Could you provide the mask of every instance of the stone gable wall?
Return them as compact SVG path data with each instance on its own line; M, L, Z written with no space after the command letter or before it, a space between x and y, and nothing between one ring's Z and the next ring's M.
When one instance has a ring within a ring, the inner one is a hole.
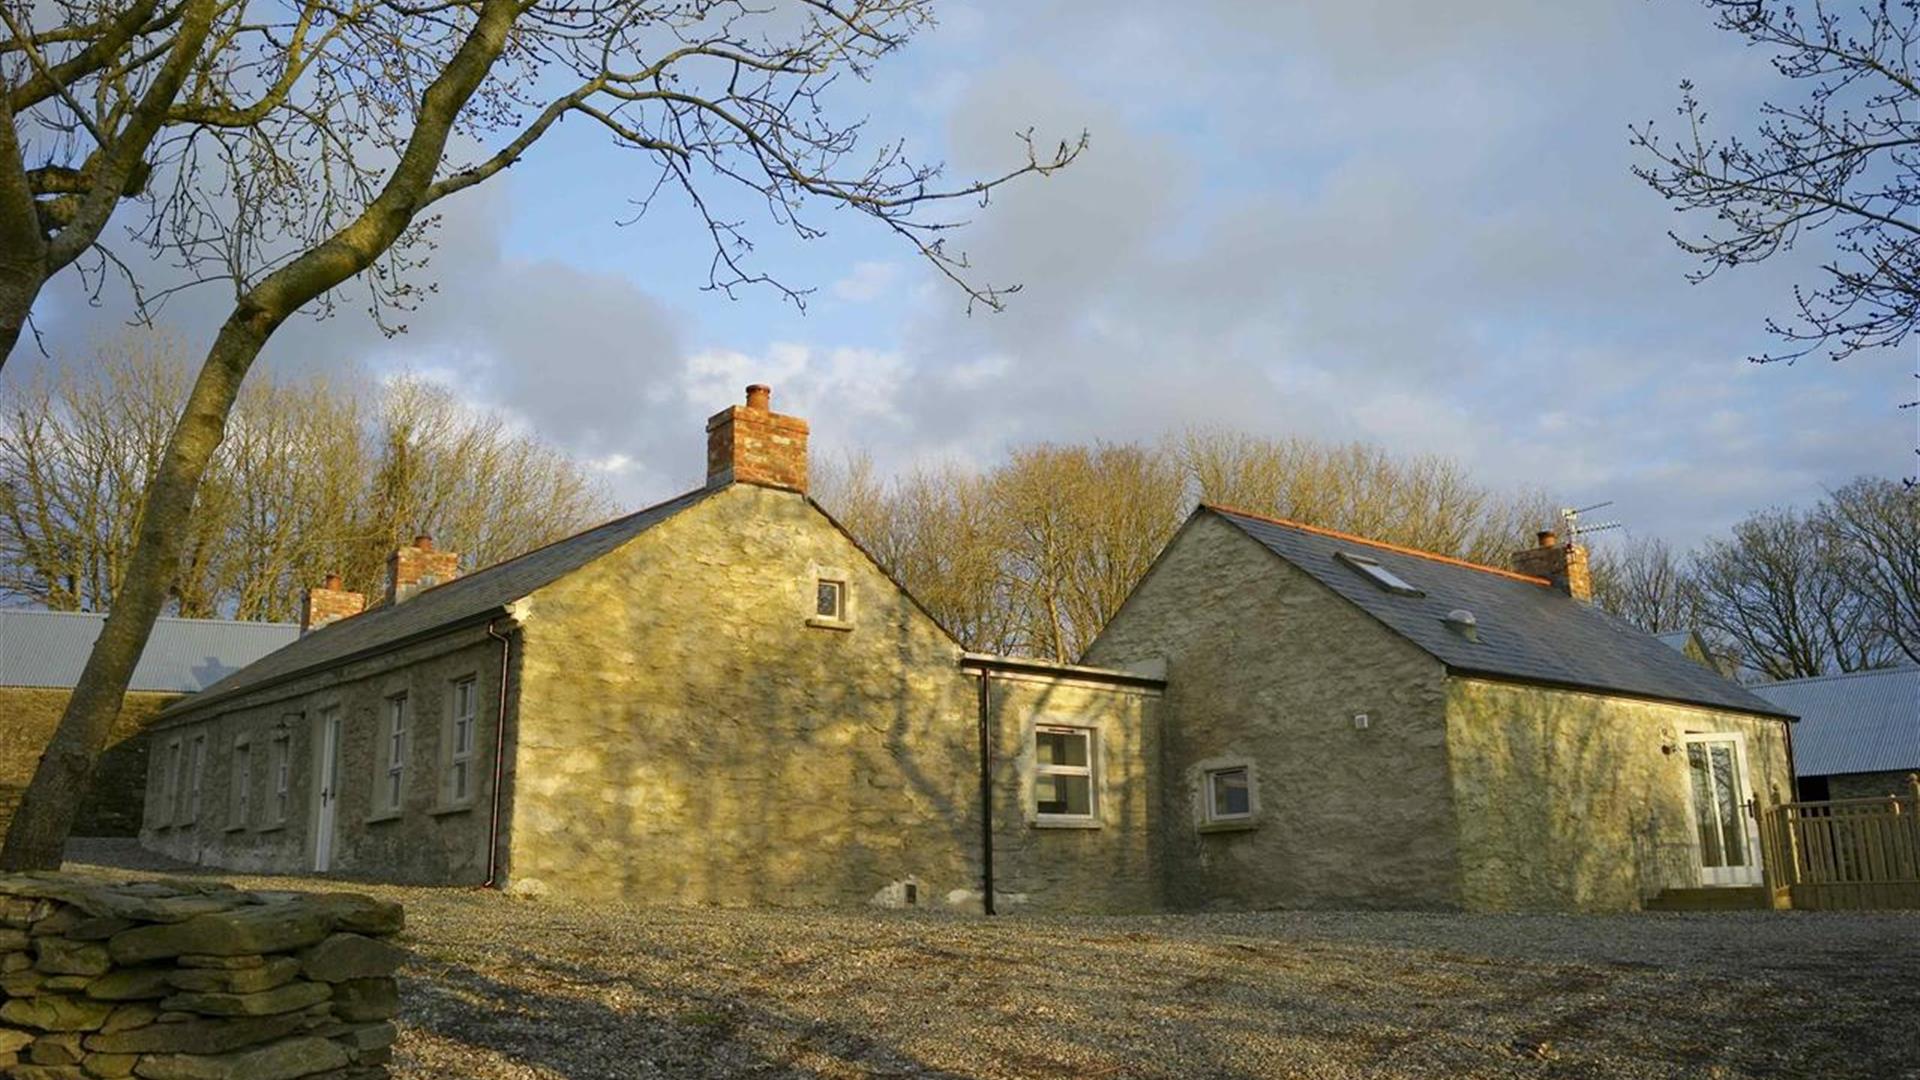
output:
M151 881L112 883L58 874L0 875L0 1068L19 1080L90 1080L131 1076L155 1080L378 1080L387 1076L398 996L394 973L406 953L389 940L403 927L399 906L354 895L244 892L216 883Z
M533 594L525 606L523 666L509 865L513 888L645 902L738 905L836 905L887 901L913 883L916 902L976 909L979 823L974 684L959 670L960 649L800 494L738 484L649 530L634 541ZM816 582L823 577L847 583L846 624L825 624L815 616Z
M147 767L147 742L138 737L159 711L182 696L176 693L129 691L98 763L88 798L84 801L72 832L81 836L136 836L141 826L143 785ZM0 831L2 835L72 694L65 688L0 687Z
M1186 526L1089 650L1085 662L1113 667L1165 659L1168 685L1159 707L1163 732L1161 841L1167 903L1174 908L1342 907L1449 908L1460 906L1455 833L1447 773L1445 676L1442 665L1218 517L1202 515ZM1209 825L1203 815L1204 778L1208 769L1246 767L1252 775L1255 813L1252 821Z

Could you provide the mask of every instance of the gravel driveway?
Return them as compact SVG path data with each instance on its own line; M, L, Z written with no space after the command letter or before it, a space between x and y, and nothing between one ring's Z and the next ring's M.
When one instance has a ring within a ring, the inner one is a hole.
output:
M351 888L405 903L412 960L402 973L402 1028L394 1073L405 1080L780 1076L1155 1077L1920 1077L1920 914L1756 913L1598 917L1310 913L1084 918L1016 916L990 920L889 913L827 913L590 906L471 890L401 888L275 877L275 887ZM76 845L75 862L142 865L123 845Z

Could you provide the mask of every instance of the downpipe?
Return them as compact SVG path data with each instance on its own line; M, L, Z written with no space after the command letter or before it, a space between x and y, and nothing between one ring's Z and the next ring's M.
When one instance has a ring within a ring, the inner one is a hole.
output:
M496 631L496 620L489 620L486 629L487 636L501 642L499 685L498 689L495 745L493 759L488 840L488 872L481 888L496 888L499 868L499 850L504 763L504 745L511 638Z

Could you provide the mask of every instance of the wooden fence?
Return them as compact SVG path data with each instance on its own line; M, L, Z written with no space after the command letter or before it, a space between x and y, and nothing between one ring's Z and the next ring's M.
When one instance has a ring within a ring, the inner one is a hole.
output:
M1920 908L1920 777L1910 777L1908 795L1783 803L1757 811L1768 882L1777 897L1788 899L1795 909Z

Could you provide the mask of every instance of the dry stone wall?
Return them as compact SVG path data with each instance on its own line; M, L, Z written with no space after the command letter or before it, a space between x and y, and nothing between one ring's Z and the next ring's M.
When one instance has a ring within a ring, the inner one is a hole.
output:
M397 905L356 895L249 892L214 883L167 881L110 883L61 875L0 875L0 1068L10 1080L296 1080L375 1080L386 1077L398 997L394 972L405 953L388 939L402 928L403 913Z

